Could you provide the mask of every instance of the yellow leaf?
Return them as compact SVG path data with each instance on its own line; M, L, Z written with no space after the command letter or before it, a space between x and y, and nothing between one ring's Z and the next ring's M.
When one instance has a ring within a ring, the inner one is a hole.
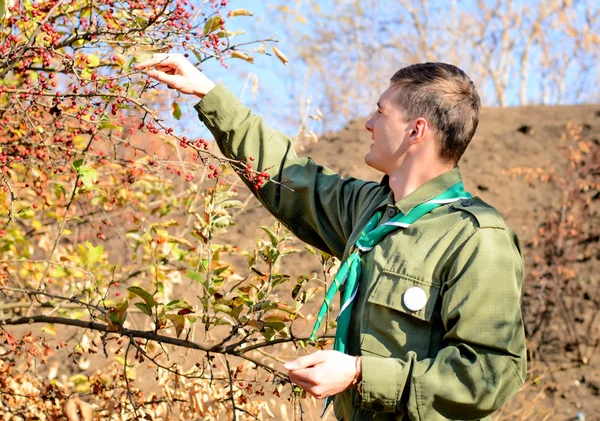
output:
M194 247L192 243L188 240L184 238L181 237L167 236L166 239L168 242L172 242L187 246L188 247L192 248Z
M50 334L54 336L58 335L57 334L56 330L53 324L48 324L50 325L45 326L41 329L42 331L42 332Z
M258 52L262 54L266 54L266 49L264 45L265 44L261 44L257 49L257 53Z
M276 47L272 47L272 50L274 53L284 65L286 65L288 61L287 57L278 49Z
M254 63L254 58L240 51L234 50L231 55L232 57L242 59L249 62L250 63Z
M230 11L228 15L228 17L241 16L253 16L254 14L246 9L235 9L231 11Z

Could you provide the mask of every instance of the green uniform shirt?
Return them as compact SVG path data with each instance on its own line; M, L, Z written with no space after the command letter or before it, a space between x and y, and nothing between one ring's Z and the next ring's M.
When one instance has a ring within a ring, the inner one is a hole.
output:
M391 233L362 257L363 267L358 296L354 307L349 340L350 355L362 355L362 396L352 387L335 398L335 417L345 420L484 420L521 388L526 374L526 347L520 304L523 281L523 262L517 238L507 227L498 212L477 197L439 207L408 227ZM344 178L306 157L298 158L290 141L285 135L270 128L221 84L210 91L196 107L200 118L213 134L220 149L228 158L241 159L255 158L254 169L269 173L274 180L285 182L294 191L269 182L257 192L257 197L265 207L300 239L344 260L375 210L385 210L384 223L399 212L408 213L413 207L438 195L461 179L458 167L429 181L397 203L385 177L381 183ZM421 310L411 311L405 306L404 294L410 287L417 287L426 292L426 304Z

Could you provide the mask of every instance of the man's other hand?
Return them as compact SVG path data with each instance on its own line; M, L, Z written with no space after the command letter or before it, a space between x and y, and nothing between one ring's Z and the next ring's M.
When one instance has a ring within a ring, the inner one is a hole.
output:
M184 94L192 94L202 98L216 85L209 79L181 54L154 54L150 60L141 63L134 66L135 70L149 69L145 72L151 77L162 82Z
M356 357L350 356L337 351L326 350L328 351L318 351L312 354L298 358L283 365L289 372L289 376L292 381L306 391L315 397L320 399L340 393L349 387L357 375Z

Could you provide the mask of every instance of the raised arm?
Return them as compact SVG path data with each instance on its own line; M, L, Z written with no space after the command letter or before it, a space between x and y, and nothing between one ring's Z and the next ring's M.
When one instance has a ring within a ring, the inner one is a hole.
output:
M300 239L338 257L342 256L349 237L361 214L379 195L381 199L389 193L377 183L357 180L353 178L343 178L324 167L316 164L309 158L300 158L295 154L290 139L282 133L267 126L260 117L256 116L222 85L215 85L181 55L166 55L158 54L148 62L140 64L137 68L155 68L148 75L184 93L195 95L203 99L196 107L200 118L212 133L223 155L241 161L248 161L253 158L253 169L267 174L278 183L268 183L256 190L251 182L243 178L264 206Z

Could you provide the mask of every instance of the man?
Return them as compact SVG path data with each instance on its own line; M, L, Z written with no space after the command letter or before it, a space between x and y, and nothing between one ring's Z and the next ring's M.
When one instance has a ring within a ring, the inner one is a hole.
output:
M268 182L255 193L263 205L302 240L342 259L345 274L338 279L344 297L336 334L336 350L319 351L286 364L291 380L318 398L335 396L335 416L344 420L485 420L522 386L526 372L525 341L520 306L523 277L523 262L517 239L492 207L463 191L458 162L477 128L480 101L473 84L459 68L443 63L418 64L401 69L392 77L389 88L380 96L376 111L365 125L373 140L364 161L386 175L380 184L342 177L306 158L297 158L287 137L267 126L223 86L216 86L182 56L158 54L137 68L150 68L148 75L186 94L204 98L195 108L225 155L238 160L255 157L257 171L267 171L276 181L287 181L292 190Z

